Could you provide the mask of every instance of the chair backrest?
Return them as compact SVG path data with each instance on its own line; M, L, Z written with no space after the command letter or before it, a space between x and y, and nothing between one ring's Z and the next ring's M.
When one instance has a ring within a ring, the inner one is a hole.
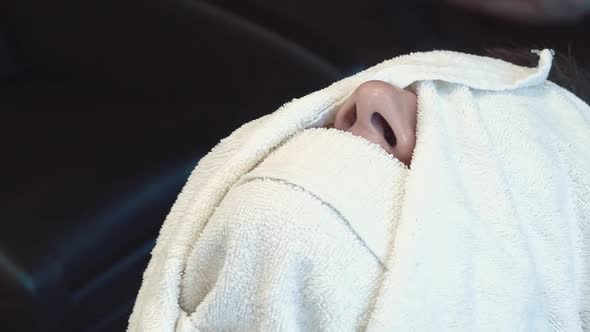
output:
M0 275L7 286L0 288L0 308L19 302L3 325L8 326L30 322L33 331L101 331L120 330L126 322L159 228L186 179L200 157L241 124L274 111L287 101L314 91L339 79L343 73L311 52L258 25L199 1L92 0L81 3L59 0L50 5L40 0L11 1L10 30L19 41L18 53L36 74L44 77L32 87L22 84L11 89L26 97L26 107L35 114L60 112L53 117L67 121L71 111L71 123L63 123L58 139L49 134L42 140L22 134L30 127L9 129L8 134L22 139L21 143L35 148L54 147L65 137L80 141L80 153L62 153L50 160L55 170L71 171L80 165L82 151L89 150L88 137L73 129L91 125L81 114L89 109L106 113L114 121L131 118L134 111L138 120L122 130L104 127L89 132L106 133L108 137L95 139L91 144L102 144L117 160L84 157L83 162L106 167L95 167L102 173L89 174L84 187L89 192L59 192L66 182L76 178L71 174L55 179L40 166L33 172L15 173L14 188L41 183L53 188L44 197L42 192L19 196L47 200L41 205L79 217L49 224L46 211L34 211L30 200L15 201L7 212L14 217L8 232L0 232ZM110 187L123 188L126 194L108 203L96 202L96 181L111 181ZM132 168L135 173L151 173L157 176L139 182L121 178L122 169ZM151 117L141 115L151 111L160 114L177 127L154 126L150 135ZM170 166L148 171L133 167L154 167L152 161L165 159ZM28 211L29 220L19 220L20 211ZM28 116L26 124L46 117ZM113 161L121 165L119 171L112 171ZM52 98L38 98L37 93L44 93ZM0 100L0 111L9 107ZM154 137L159 144L145 144ZM33 241L29 229L37 230ZM44 26L41 31L30 26Z

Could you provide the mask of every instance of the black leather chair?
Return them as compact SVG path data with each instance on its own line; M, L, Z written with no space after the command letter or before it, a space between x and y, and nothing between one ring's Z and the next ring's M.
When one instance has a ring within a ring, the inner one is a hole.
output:
M222 138L244 123L273 111L286 102L328 85L346 75L343 71L295 43L263 27L207 3L196 1L87 1L83 3L60 1L50 3L34 0L21 0L10 3L11 18L7 20L7 42L16 58L11 68L21 68L18 75L5 75L1 87L0 110L4 119L0 139L7 144L3 174L14 174L5 184L10 190L1 197L5 203L0 241L0 330L8 331L122 331L125 327L149 257L160 227L186 179L199 160Z
M70 227L54 242L42 247L29 243L34 246L33 250L26 248L22 240L20 249L2 260L3 273L10 285L8 296L2 298L3 313L12 327L25 322L29 330L111 331L120 329L129 313L138 288L142 273L145 268L159 228L175 198L199 158L195 155L170 167L154 171L153 175L139 181L125 183L126 189L92 209L87 206L80 217L68 222Z

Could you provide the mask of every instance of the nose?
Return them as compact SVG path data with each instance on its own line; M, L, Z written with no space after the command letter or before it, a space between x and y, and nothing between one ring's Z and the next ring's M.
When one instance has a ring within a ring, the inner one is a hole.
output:
M353 93L337 112L333 127L363 137L368 140L379 145L385 150L409 167L416 141L415 134L417 115L417 99L414 93L394 86L386 82L373 80L360 84Z

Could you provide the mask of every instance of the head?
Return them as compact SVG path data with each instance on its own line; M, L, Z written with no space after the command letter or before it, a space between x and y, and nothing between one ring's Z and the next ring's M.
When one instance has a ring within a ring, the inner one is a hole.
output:
M416 141L415 137L417 117L417 96L412 92L406 89L402 89L382 81L368 81L358 86L349 97L336 112L334 123L328 124L325 128L333 128L353 133L381 146L385 150L409 167ZM581 99L590 104L590 77L583 67L579 66L571 55L565 56L557 51L548 79L570 91ZM523 66L535 66L538 58L529 51L534 48L541 49L545 47L533 46L529 47L506 47L484 48L481 55L492 57Z

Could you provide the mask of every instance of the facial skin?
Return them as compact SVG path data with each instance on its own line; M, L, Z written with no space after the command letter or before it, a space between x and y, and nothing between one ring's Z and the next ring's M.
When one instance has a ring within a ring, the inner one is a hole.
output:
M336 113L335 122L323 127L337 129L350 132L355 135L360 136L379 145L385 150L410 168L412 156L416 141L415 137L417 117L417 96L411 92L382 81L375 80L365 82L357 87L353 93L344 103Z

